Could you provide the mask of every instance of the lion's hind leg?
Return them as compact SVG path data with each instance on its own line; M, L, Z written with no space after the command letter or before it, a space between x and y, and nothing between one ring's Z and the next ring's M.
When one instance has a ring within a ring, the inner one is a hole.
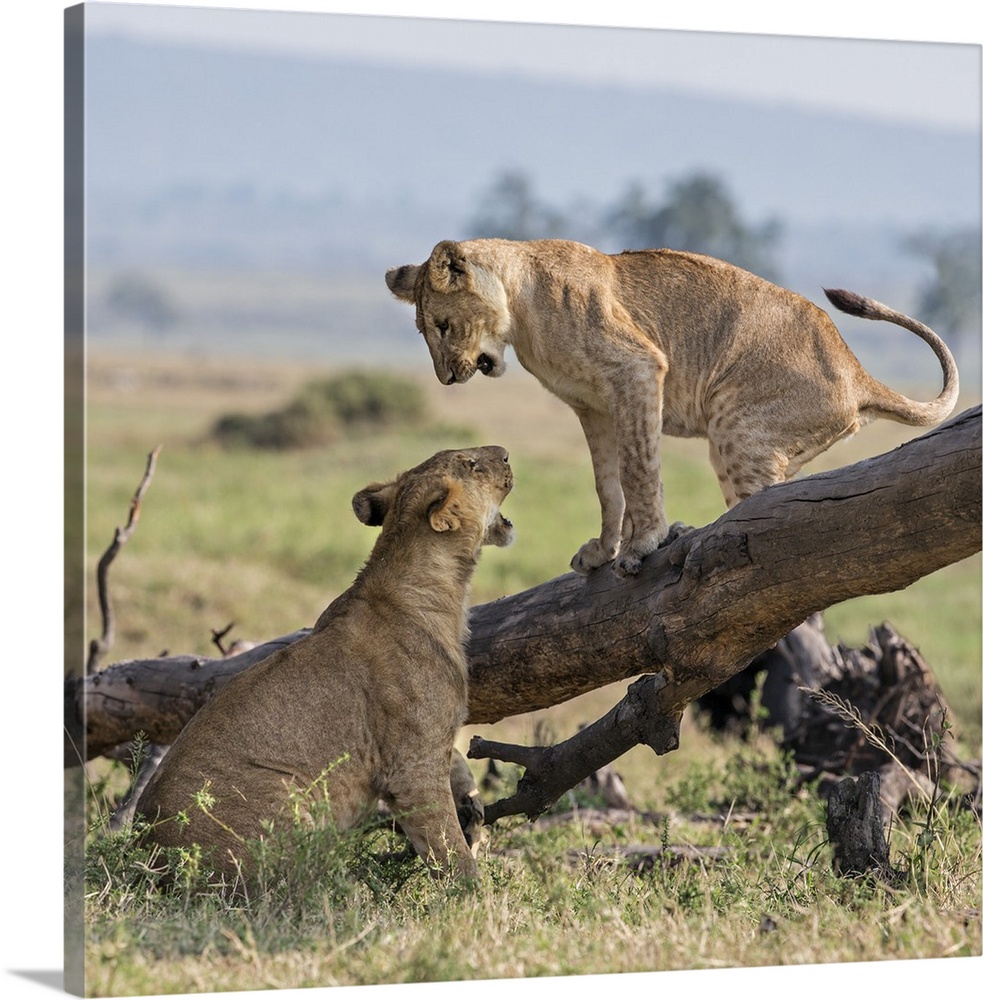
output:
M715 472L728 509L770 485L785 481L789 473L788 459L780 453L763 442L750 442L744 439L725 438L721 441L709 440L710 461Z
M752 451L739 446L729 438L720 443L712 439L709 443L710 461L728 509L767 486L784 480L787 464L780 456L765 448L759 448Z
M825 451L835 442L852 436L860 426L858 421L854 420L806 434L792 431L785 435L762 435L757 428L743 433L739 425L729 433L711 432L709 450L711 464L716 474L728 509L768 486L789 480L807 463Z

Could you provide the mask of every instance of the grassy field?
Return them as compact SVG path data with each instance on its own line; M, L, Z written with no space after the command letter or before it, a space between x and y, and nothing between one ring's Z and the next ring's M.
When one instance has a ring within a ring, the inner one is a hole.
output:
M92 839L87 884L87 962L90 991L105 995L827 962L980 954L980 827L969 812L945 808L934 819L917 811L892 829L892 855L908 877L899 888L863 885L833 876L824 839L822 804L809 790L789 793L787 765L764 736L742 743L713 736L687 716L680 751L661 758L636 748L616 764L637 807L660 814L608 828L577 822L546 827L513 822L496 825L482 851L484 886L471 894L430 883L416 864L381 868L358 839L342 838L317 879L281 881L244 907L221 902L190 875L182 893L161 895L128 836L101 836L98 823L125 781L121 767L89 764ZM313 623L323 606L349 584L376 536L350 513L355 490L417 462L441 447L495 442L510 449L517 485L505 508L518 530L513 548L485 550L475 578L474 600L484 602L562 574L579 543L596 532L598 513L586 447L574 416L515 366L506 378L447 389L420 372L433 417L426 425L295 452L223 451L207 435L215 418L231 411L264 411L282 405L314 372L309 365L91 355L87 419L87 552L89 576L125 515L151 448L162 447L137 530L110 570L118 632L109 661L164 652L214 654L212 631L234 625L227 638L267 639ZM827 634L853 646L864 643L868 626L888 619L922 650L953 707L955 732L964 756L978 759L981 730L981 563L978 555L896 593L849 602L826 612ZM704 525L725 510L702 443L668 439L663 457L668 518ZM481 730L482 736L527 742L545 729L560 740L607 710L624 693L623 684ZM838 445L806 471L834 467L896 447L915 432L883 422ZM609 851L639 843L720 848L720 857L668 861L638 875L609 858ZM87 597L89 636L101 628L92 587ZM693 821L699 813L732 819Z

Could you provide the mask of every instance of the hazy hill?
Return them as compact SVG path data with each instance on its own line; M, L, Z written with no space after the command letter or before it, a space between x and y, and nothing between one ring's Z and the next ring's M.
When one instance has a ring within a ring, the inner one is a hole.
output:
M833 222L868 225L959 225L979 218L979 134L954 132L661 92L401 68L320 59L251 54L95 38L86 47L88 175L93 196L190 200L208 193L239 200L239 208L279 200L284 210L313 200L325 206L355 205L363 215L375 208L376 225L402 226L389 212L441 209L463 213L497 170L513 166L525 169L553 202L564 205L580 198L609 201L635 179L657 188L663 179L706 168L722 175L749 216L779 215L798 225Z
M980 216L979 135L663 92L364 64L339 60L251 54L93 37L86 47L86 164L89 266L106 281L121 271L168 272L177 298L182 274L262 272L343 279L349 303L344 328L328 332L326 343L359 336L362 321L375 338L402 337L411 317L393 309L381 280L385 266L422 258L440 237L465 237L477 200L502 168L525 170L544 200L582 219L619 196L636 179L658 198L666 181L700 169L722 177L749 221L778 217L785 226L780 263L786 284L816 299L824 283L851 286L908 308L926 267L899 250L900 237L917 229L976 225ZM278 326L275 306L251 326L306 337L325 313L323 301L300 322L300 295L292 324ZM185 333L193 339L234 324L215 299L210 322ZM89 329L97 337L112 325L104 313Z

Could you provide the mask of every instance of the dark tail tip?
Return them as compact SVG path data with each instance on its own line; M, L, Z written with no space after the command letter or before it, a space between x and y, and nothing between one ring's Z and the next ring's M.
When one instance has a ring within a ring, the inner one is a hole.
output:
M824 292L831 303L838 309L848 314L860 317L869 316L871 312L868 300L856 293L842 289L824 289Z

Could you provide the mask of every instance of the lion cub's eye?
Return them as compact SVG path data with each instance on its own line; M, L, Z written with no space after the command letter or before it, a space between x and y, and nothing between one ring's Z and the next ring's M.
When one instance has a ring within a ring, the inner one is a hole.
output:
M442 337L446 335L449 329L449 322L445 320L446 321L439 321L435 322L435 326L438 331Z

